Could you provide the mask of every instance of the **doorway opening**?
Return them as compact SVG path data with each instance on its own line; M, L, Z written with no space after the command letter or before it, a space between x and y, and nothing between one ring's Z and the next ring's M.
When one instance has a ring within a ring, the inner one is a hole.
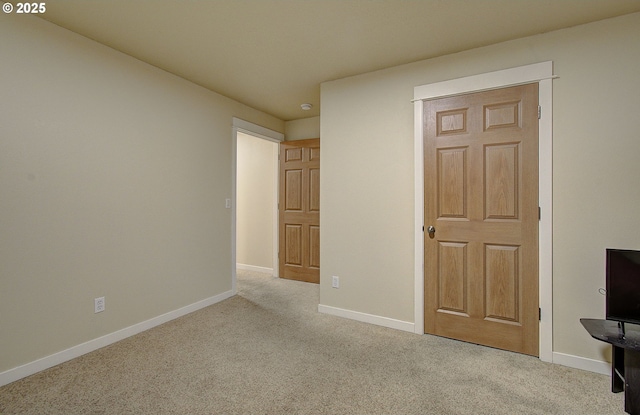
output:
M237 294L237 268L269 273L278 278L278 210L277 206L278 196L278 155L279 143L285 140L283 134L234 117L232 133L233 150L232 197L231 201L232 219L232 293Z
M278 143L243 133L239 131L237 135L236 194L236 268L278 275L277 258L277 217Z

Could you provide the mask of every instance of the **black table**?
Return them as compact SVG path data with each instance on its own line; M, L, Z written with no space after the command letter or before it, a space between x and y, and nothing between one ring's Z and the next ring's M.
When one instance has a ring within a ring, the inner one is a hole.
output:
M596 319L580 319L581 323L593 338L608 343L612 345L612 383L611 388L614 393L625 391L625 412L634 415L640 415L640 326L627 323L623 325L615 321Z

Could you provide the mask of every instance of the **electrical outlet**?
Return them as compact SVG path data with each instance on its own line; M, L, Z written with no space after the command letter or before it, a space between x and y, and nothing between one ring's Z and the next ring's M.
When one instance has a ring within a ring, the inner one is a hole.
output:
M94 298L94 313L97 313L105 311L105 297Z
M225 208L230 209L231 207L231 199L227 198L226 200L225 198Z
M339 277L337 276L333 276L332 279L332 287L335 288L339 288Z

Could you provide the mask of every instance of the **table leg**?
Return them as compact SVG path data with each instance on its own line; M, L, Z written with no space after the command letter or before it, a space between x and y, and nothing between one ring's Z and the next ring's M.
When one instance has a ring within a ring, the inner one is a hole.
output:
M612 392L616 393L624 391L624 349L616 346L612 346L612 367L611 388Z
M624 367L625 389L625 411L632 415L640 415L640 352L634 350L626 349L624 352Z

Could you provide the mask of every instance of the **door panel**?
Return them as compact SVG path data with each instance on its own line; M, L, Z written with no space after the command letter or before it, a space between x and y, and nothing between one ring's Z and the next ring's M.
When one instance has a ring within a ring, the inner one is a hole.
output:
M467 177L466 173L467 165L467 148L447 148L438 150L438 169L439 173L438 180L438 200L439 204L438 209L438 217L461 218L465 218L467 203L466 199Z
M320 227L318 226L310 225L309 230L309 266L315 269L319 269L320 265L320 258L319 254L320 250Z
M295 170L287 170L285 174L285 181L284 185L285 193L285 207L286 211L291 212L297 211L300 212L303 208L303 188L302 190L303 182L303 172L300 168Z
M467 244L454 242L440 242L438 253L439 275L447 275L438 280L439 308L444 311L460 313L468 316L467 301Z
M486 219L518 219L518 203L519 199L518 190L519 175L518 166L518 145L510 144L505 145L497 145L485 147L485 159L484 163L485 187L486 194L484 195L485 205Z
M518 268L518 255L519 247L513 246L485 245L486 311L486 317L490 319L495 319L516 322L519 320L518 306L520 302L518 296L518 283L520 272Z
M285 253L285 264L292 266L302 266L302 226L294 224L286 224L285 229L284 238L286 242Z
M425 332L528 354L538 355L538 124L537 113L538 95L537 84L527 85L461 96L424 101L425 226L435 226L435 233L425 233Z
M279 254L279 274L281 278L293 279L308 282L319 283L320 249L320 228L319 223L320 201L319 191L320 187L320 146L319 139L286 142L280 143L280 166L279 237L280 241Z
M319 198L320 190L320 172L319 168L310 168L309 171L310 180L309 183L309 212L318 212L319 214L320 208L320 196Z

